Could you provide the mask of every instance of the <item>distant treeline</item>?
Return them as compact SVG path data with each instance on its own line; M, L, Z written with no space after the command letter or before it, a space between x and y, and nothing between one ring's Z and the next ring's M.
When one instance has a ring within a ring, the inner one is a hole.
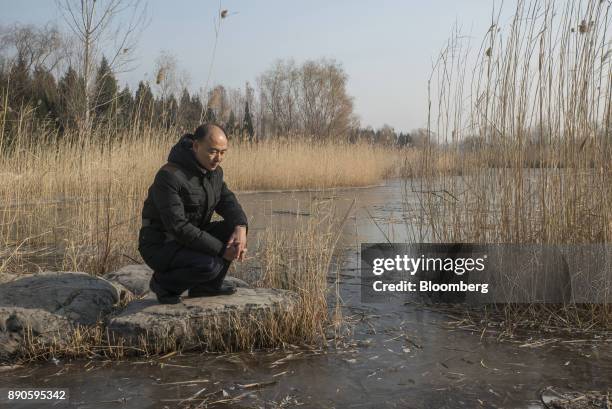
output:
M59 138L68 133L88 134L95 129L103 129L106 135L135 133L141 128L191 130L204 121L212 121L222 124L231 137L254 141L270 138L289 138L306 137L323 140L366 141L371 143L403 146L421 144L428 133L422 129L409 133L397 133L389 124L377 129L362 127L353 109L353 99L346 91L347 75L338 62L325 59L307 61L299 65L292 60L278 62L258 77L255 88L247 82L243 88L227 88L221 85L190 93L188 75L178 69L178 60L170 53L161 51L154 68L154 81L141 80L135 90L119 84L115 70L116 60L102 56L95 65L88 61L89 69L84 71L81 54L70 49L70 40L54 26L15 26L0 28L0 130L5 148L16 135L33 135L38 132L55 133Z
M58 80L51 72L40 67L31 68L25 59L19 58L12 64L3 64L0 70L0 106L4 135L9 135L17 131L20 127L27 126L34 130L56 131L60 134L70 130L78 130L83 128L88 108L92 127L106 127L110 131L117 132L140 127L194 129L200 122L221 120L229 133L253 138L254 134L253 122L248 102L244 102L239 119L233 109L228 112L227 118L216 118L218 111L212 105L206 106L198 94L191 94L185 87L178 98L173 93L166 96L155 95L148 81L140 81L134 92L126 84L121 90L114 74L110 69L107 59L103 57L99 65L91 93L90 104L87 108L85 80L71 65Z

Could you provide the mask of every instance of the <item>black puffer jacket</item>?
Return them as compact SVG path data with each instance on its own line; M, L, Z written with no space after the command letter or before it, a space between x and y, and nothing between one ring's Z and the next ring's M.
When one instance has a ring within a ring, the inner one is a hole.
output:
M209 171L199 166L192 149L192 141L186 134L171 150L167 163L158 171L150 188L142 210L143 225L139 235L139 250L146 263L155 270L165 270L177 250L182 246L208 254L221 256L225 250L222 242L204 230L215 211L225 220L234 225L247 225L247 218L235 196L228 188L223 180L223 169L219 166L213 171Z

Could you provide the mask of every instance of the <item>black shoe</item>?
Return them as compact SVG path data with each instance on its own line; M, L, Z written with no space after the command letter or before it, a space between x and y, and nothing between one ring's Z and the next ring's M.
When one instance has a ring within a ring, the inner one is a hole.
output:
M177 304L181 302L180 295L170 292L160 286L158 282L152 277L149 286L152 292L156 295L157 299L160 304Z
M230 295L235 293L237 291L233 285L227 283L222 285L219 287L215 288L208 286L202 285L189 289L188 296L193 298L196 297L202 297L222 295Z

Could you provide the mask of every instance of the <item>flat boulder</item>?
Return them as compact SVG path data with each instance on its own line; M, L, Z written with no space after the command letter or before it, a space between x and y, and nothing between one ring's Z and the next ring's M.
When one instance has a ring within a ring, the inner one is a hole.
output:
M72 322L84 325L93 325L101 318L111 312L120 299L120 291L117 286L102 278L79 272L44 272L36 274L25 275L11 281L0 283L0 310L11 309L17 307L34 311L40 311L53 314L67 319Z
M267 326L261 325L265 320L291 313L297 304L297 295L293 292L285 290L264 288L250 288L238 287L236 293L231 295L191 298L183 298L182 303L171 305L160 305L152 294L142 299L133 301L118 315L109 319L108 330L129 345L142 346L143 340L149 345L167 344L169 349L174 345L179 345L184 348L197 348L210 343L211 338L219 339L234 335L241 329L257 336L257 331Z
M72 323L67 318L39 309L32 309L17 307L0 307L0 361L10 360L10 358L20 353L22 349L26 347L24 340L28 339L33 342L39 345L44 344L52 344L61 345L65 340L64 335L72 329Z
M153 272L147 265L141 264L137 264L133 265L127 265L116 271L111 272L104 275L104 278L110 281L118 283L130 291L136 296L141 296L149 292L149 281Z
M104 275L104 278L112 282L120 284L137 296L142 296L150 292L149 287L149 282L153 272L146 264L135 264L133 265L127 265L116 271L111 272ZM250 286L244 281L237 278L227 276L225 281L230 283L237 287L249 288Z

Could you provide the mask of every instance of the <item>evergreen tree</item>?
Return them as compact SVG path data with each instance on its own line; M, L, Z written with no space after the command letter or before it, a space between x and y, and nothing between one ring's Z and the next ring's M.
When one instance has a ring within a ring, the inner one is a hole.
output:
M135 112L138 120L141 125L148 124L150 125L152 122L152 118L154 106L154 97L149 85L148 82L140 81L135 96Z
M36 116L48 123L51 122L55 126L58 120L59 100L59 94L57 85L55 79L51 73L40 67L35 69L32 81L32 93L31 97L36 109Z
M73 68L69 67L65 75L60 80L58 85L59 91L59 111L60 129L64 130L69 129L74 129L78 127L84 118L85 114L85 105L86 101L85 94L85 83L83 78L79 76Z
M96 76L94 93L92 101L94 105L93 110L97 118L101 119L110 117L114 115L116 111L117 82L106 58L103 56Z
M20 114L29 111L25 108L31 104L31 80L25 59L20 58L16 63L11 64L2 87L2 93L0 93L0 105L5 113L3 130L5 135L0 135L3 139L1 146L8 147L12 145L13 137L18 126ZM6 102L8 106L4 107L5 102L4 98L8 96L8 100Z
M187 89L183 89L178 106L178 123L181 128L190 132L194 130L199 124L200 117L203 107L201 102L199 96L195 95L191 96L190 95Z
M134 99L127 84L123 89L119 94L117 100L117 115L120 125L125 128L129 127L132 119L132 113L134 105Z
M216 116L212 108L210 107L208 107L204 118L205 122L211 123L215 123L216 121Z
M193 129L198 126L200 125L200 116L203 109L203 105L199 95L193 95L191 101L191 109L192 111L191 124L190 128Z
M243 123L243 127L247 134L250 142L253 140L254 133L254 129L252 121L252 118L250 113L248 101L245 104L245 110Z
M236 120L235 115L233 110L231 110L229 116L227 123L225 125L225 129L228 135L228 137L233 134L236 127Z
M9 106L15 111L20 111L22 106L27 104L30 102L31 94L31 81L26 62L23 58L19 58L16 63L12 65L9 75Z
M185 87L182 91L181 96L179 101L178 122L179 126L183 129L189 129L189 112L191 105L191 98L188 91Z
M166 112L165 121L164 125L167 130L177 124L178 116L178 104L174 95L170 95L167 99L166 104Z
M166 114L167 116L165 102L161 97L155 97L154 100L153 117L151 123L152 126L156 128L165 126L166 120Z
M412 139L409 133L403 134L405 133L400 133L398 137L398 139L397 144L400 146L407 146L411 144L412 144Z

